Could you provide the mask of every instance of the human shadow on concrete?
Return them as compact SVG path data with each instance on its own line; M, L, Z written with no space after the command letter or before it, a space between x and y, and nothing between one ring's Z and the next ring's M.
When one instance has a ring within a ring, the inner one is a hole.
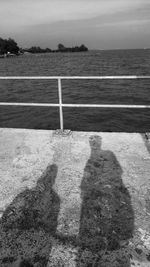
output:
M145 133L141 134L141 136L145 145L146 148L149 154L150 154L150 133Z
M38 181L36 187L32 189L27 189L21 193L16 196L12 203L8 206L3 215L0 222L0 266L25 267L30 267L35 266L42 267L46 267L48 262L53 240L57 227L57 219L60 207L60 200L57 194L52 188L56 178L57 174L57 165L53 164L54 165L49 165Z
M102 141L100 136L95 135L90 137L89 141L91 149L91 155L85 166L83 178L81 184L81 194L82 202L80 222L79 235L78 239L79 245L79 250L77 260L77 267L86 266L101 266L130 267L130 258L129 253L127 253L128 242L130 238L132 238L134 227L134 215L131 203L130 195L127 189L124 185L121 177L122 175L122 169L116 157L113 152L106 150L102 150L101 145Z

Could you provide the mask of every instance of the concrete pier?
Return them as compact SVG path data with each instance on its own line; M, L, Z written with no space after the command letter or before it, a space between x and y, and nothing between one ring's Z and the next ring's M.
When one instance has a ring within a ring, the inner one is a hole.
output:
M150 266L150 144L143 134L133 133L75 132L65 136L61 136L54 131L15 129L0 129L0 247L0 266L47 266L84 267L88 266L121 267L139 266L144 267Z

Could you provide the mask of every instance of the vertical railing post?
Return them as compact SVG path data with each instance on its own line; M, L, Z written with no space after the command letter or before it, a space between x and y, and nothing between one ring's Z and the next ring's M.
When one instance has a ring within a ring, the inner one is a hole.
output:
M62 101L62 89L61 82L61 78L58 78L58 88L59 102L59 109L60 123L60 127L61 131L64 131L63 120L63 116Z

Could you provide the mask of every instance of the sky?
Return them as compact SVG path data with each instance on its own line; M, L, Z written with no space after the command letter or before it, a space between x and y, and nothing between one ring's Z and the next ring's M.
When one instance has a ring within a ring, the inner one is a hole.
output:
M5 38L11 37L11 38L15 39L19 46L25 48L32 46L40 46L44 48L48 47L54 49L60 42L66 46L72 46L84 44L90 49L124 49L145 48L150 47L150 0L0 0L0 37Z

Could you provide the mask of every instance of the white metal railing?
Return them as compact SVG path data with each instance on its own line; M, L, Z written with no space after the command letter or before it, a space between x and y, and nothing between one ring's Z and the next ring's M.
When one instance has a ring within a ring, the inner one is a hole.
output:
M146 76L141 75L137 76L135 75L132 75L128 76L4 76L0 76L0 80L57 80L58 82L58 89L59 103L24 103L18 102L20 103L12 102L0 102L0 106L30 106L51 107L59 107L60 124L60 128L62 132L64 130L63 115L63 107L74 107L103 108L139 108L141 109L150 108L150 105L131 105L103 104L66 104L62 103L62 87L61 80L77 80L75 79L82 80L94 80L103 80L132 79L150 79L150 75Z

